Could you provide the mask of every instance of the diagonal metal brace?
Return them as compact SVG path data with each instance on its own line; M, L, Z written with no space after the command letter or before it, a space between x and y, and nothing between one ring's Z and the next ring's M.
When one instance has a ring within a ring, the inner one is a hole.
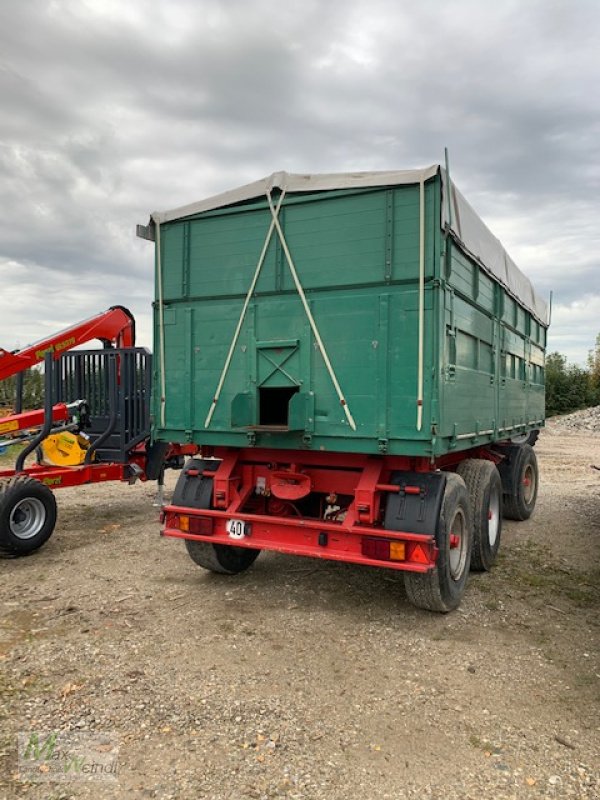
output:
M276 209L273 204L270 191L267 191L267 197L274 224L281 242L295 286L300 298L316 341L333 384L349 424L352 430L356 431L356 424L348 406L347 402L341 388L321 337L317 326L307 301L303 288L301 284L290 252L282 229L278 217L278 208Z
M286 191L282 191L276 207L275 212L271 211L274 216L269 227L251 284L245 299L242 309L227 356L214 396L205 421L205 429L209 427L224 384L225 379L229 369L242 326L263 265L273 232L275 228L275 220L280 210Z
M219 381L216 391L205 422L205 428L209 427L225 381L250 301L255 289L274 230L276 229L295 285L314 336L328 372L348 422L352 430L356 431L357 427L330 360L307 300L296 269L279 220L279 214L285 194L285 189L281 194L275 207L270 190L267 190L267 198L272 218L259 259L252 282L247 294Z

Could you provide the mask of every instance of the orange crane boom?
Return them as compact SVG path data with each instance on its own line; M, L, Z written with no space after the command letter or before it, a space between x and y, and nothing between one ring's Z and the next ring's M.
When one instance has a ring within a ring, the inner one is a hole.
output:
M0 381L34 366L43 361L47 353L52 353L55 360L64 352L96 339L101 341L106 347L126 348L135 346L135 320L130 311L122 306L113 306L102 313L74 325L23 349L11 352L0 347Z

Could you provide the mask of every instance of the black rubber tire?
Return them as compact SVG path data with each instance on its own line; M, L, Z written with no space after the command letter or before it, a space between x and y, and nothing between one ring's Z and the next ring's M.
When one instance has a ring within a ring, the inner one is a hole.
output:
M464 594L469 572L472 543L472 526L470 505L467 489L463 479L455 473L448 473L436 541L439 552L436 568L427 573L404 572L404 584L408 599L416 607L435 612L446 613L458 607ZM459 564L456 569L452 568L450 537L456 531L455 523L460 517L461 523L461 546L459 556Z
M503 513L506 519L521 521L528 519L534 511L536 502L539 482L539 476L537 458L533 449L528 443L521 445L513 445L507 449L507 459L499 465L499 471L502 479L504 495Z
M540 431L536 429L537 430L532 430L527 433L515 436L510 441L515 445L528 444L533 447L536 443L538 439Z
M39 549L51 536L55 528L57 517L57 507L55 498L49 487L26 475L20 475L0 482L0 550L3 554L11 556L25 556Z
M231 575L237 574L246 570L254 563L261 551L257 549L209 543L189 540L185 540L186 547L189 555L196 564L210 571L217 573Z
M218 544L203 541L185 540L186 549L190 557L196 564L212 572L230 575L238 574L248 569L254 562L260 553L260 549ZM213 479L209 477L196 477L187 475L189 470L208 471L215 471L221 462L213 460L191 459L186 465L179 477L173 496L172 504L200 509L211 508Z
M500 475L494 463L484 459L466 459L459 464L457 472L464 480L469 496L473 528L473 541L470 565L472 571L488 571L494 563L500 546L503 508L503 493Z

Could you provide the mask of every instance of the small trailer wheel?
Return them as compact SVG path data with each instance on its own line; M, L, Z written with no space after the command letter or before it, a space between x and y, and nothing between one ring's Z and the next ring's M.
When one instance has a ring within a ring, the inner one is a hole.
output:
M458 607L464 594L469 571L472 545L472 525L470 503L464 480L456 473L448 473L436 541L439 552L436 568L427 573L404 572L404 584L408 598L413 605L426 610L446 613Z
M27 555L37 550L50 538L56 525L57 509L55 497L49 488L37 480L25 475L19 475L0 483L0 550L8 555L17 556Z
M185 541L188 553L194 562L200 566L215 573L234 575L246 570L252 565L260 553L258 549L238 547L190 540Z
M539 476L537 458L533 449L528 443L523 445L514 445L507 449L507 459L500 463L498 468L502 480L504 496L504 517L511 520L524 521L531 516L535 508L539 482Z
M466 459L458 465L457 472L464 480L468 491L473 523L473 544L471 556L471 570L486 571L491 568L496 558L500 545L502 522L502 503L503 495L501 478L494 463L484 459Z
M193 561L200 566L210 571L221 574L234 575L246 570L252 565L260 553L260 549L241 547L194 540L185 540L187 551ZM211 507L212 498L213 478L201 475L204 471L216 471L220 462L213 460L191 459L185 466L177 482L172 501L174 505L186 506L198 509L206 509Z
M533 447L536 443L539 437L540 431L536 429L525 433L513 436L510 440L513 444L517 445L524 444L528 444Z

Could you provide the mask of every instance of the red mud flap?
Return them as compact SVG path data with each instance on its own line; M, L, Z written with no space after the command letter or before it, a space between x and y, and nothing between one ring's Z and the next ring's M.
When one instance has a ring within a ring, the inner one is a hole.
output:
M268 516L235 512L235 518L226 512L204 509L200 512L193 509L175 506L168 506L163 509L162 520L165 525L162 536L206 542L216 544L231 545L345 562L423 573L434 568L438 554L434 536L356 525L345 527L343 523L336 523L304 518Z

